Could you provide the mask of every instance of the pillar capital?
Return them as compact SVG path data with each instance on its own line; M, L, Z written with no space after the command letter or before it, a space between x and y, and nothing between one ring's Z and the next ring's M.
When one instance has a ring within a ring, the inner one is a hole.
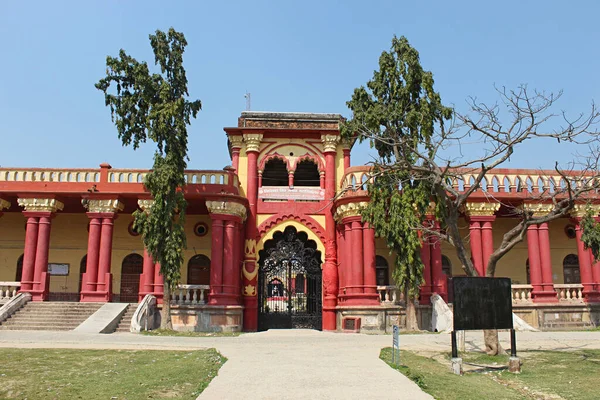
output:
M479 202L467 202L464 206L464 212L469 218L474 217L495 217L495 212L499 211L500 205L499 203Z
M117 199L82 199L82 205L91 213L116 213L124 210L124 204Z
M540 217L546 215L552 211L554 207L552 204L536 203L525 203L521 206L524 211L531 212L534 217Z
M357 202L355 203L349 203L338 206L335 212L334 217L336 221L340 221L346 218L351 217L361 217L361 210L365 208L368 204L368 202Z
M243 137L240 135L230 135L229 138L230 146L232 150L235 149L241 149L241 148L243 144Z
M60 210L63 210L64 204L56 199L50 198L18 198L18 205L25 208L25 211L30 212L48 212L53 213Z
M153 199L138 199L138 205L140 208L141 209L146 212L150 212L151 209L153 205L154 201Z
M259 147L262 140L263 136L262 134L243 134L243 139L246 144L246 151L249 152L259 152Z
M11 203L5 200L0 198L0 212L5 209L9 209L11 205Z
M246 207L242 204L234 202L222 201L206 201L206 205L210 214L219 214L230 215L235 216L241 218L243 222L246 219L247 213Z
M585 204L576 204L573 208L570 213L571 217L576 218L582 218L586 215L588 211L592 211L591 212L593 216L597 216L600 212L600 205L594 204L595 205Z
M324 150L325 153L330 152L337 152L337 146L340 140L340 136L336 135L325 134L321 136L321 140L323 144Z

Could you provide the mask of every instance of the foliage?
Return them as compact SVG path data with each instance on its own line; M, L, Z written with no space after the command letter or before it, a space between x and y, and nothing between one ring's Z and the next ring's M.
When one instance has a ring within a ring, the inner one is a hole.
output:
M135 150L149 138L156 143L153 168L146 176L144 184L154 200L149 212L135 211L134 228L142 234L145 247L156 262L160 263L160 271L165 281L165 289L172 289L180 279L180 268L183 262L182 250L187 246L184 227L186 204L182 190L185 185L184 171L187 165L187 126L201 108L201 100L187 101L188 94L186 73L183 64L183 54L187 43L183 34L170 28L167 34L159 30L149 37L155 57L155 64L159 65L161 73L150 73L147 63L138 61L120 50L119 57L107 57L107 75L96 84L96 88L104 92L106 105L110 107L112 117L123 145L132 145Z
M0 356L3 361L0 367L0 399L131 399L152 399L165 398L196 399L217 374L219 369L227 360L214 349L189 351L122 350L36 349L1 349Z
M600 224L596 222L595 217L591 208L588 208L585 215L580 222L582 231L582 235L581 239L584 244L585 248L590 249L596 261L600 261Z
M379 236L385 239L390 250L397 254L393 277L401 288L408 288L411 295L415 296L422 282L423 266L420 256L421 241L419 233L414 227L424 224L432 193L432 186L426 182L414 181L408 170L387 168L388 165L404 161L415 162L414 151L431 151L430 142L436 125L451 116L452 109L442 106L440 96L433 88L433 74L421 68L418 51L412 48L405 37L393 37L391 51L382 53L379 60L379 68L365 87L355 89L352 98L347 104L354 116L342 127L342 134L350 139L358 132L368 131L369 135L358 135L360 141L369 140L372 147L376 147L379 157L374 163L372 174L377 178L368 184L370 202L362 212L363 220L371 224Z

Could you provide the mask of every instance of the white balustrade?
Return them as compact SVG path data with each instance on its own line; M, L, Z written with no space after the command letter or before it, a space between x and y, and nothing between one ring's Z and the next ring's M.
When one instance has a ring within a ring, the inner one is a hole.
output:
M554 288L557 294L559 302L576 303L583 303L583 284L554 284Z
M0 303L4 303L16 296L19 289L20 289L21 283L19 282L14 282L0 281Z
M0 181L13 182L53 182L68 183L91 182L100 182L100 171L92 169L18 169L0 168Z
M401 300L402 296L398 296L398 290L396 286L391 286L377 286L377 291L380 297L381 305L394 305L399 304L400 300Z
M532 294L533 286L528 284L511 284L512 294L512 304L523 304L532 303Z
M210 285L185 285L181 284L176 287L171 294L171 303L177 305L202 305L206 303L205 298L205 293L210 289Z

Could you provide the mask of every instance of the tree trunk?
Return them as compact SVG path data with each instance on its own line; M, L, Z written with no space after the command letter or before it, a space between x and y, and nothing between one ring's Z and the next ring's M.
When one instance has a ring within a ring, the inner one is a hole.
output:
M171 314L170 299L171 293L170 286L170 282L165 280L163 287L163 305L161 313L161 324L160 328L163 329L172 330Z
M409 296L408 289L405 290L406 318L406 329L409 331L419 331L417 316L415 303L415 299L411 296Z
M491 356L500 355L506 354L506 353L500 344L498 336L498 330L484 330L484 340L486 349L485 350L487 354Z

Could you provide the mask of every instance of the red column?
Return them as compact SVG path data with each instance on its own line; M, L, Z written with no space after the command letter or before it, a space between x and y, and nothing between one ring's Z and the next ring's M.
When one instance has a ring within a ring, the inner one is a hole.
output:
M492 221L496 218L492 216L493 217L488 217L492 220L486 220L481 222L482 249L482 254L483 276L486 276L487 272L487 267L489 260L491 256L494 251L493 234L492 227Z
M543 297L542 275L539 246L539 239L537 225L532 225L527 228L527 240L529 261L530 273L530 281L533 288L532 293L533 301L536 302L538 296Z
M223 291L222 284L223 286L223 260L224 238L224 224L222 219L217 215L211 215L212 231L211 259L210 280L210 295L209 304L220 304L219 298Z
M240 148L238 147L232 147L232 166L236 172L237 174L239 167L239 160Z
M543 297L544 301L549 302L553 302L557 301L557 296L554 289L552 273L551 252L549 235L548 224L546 223L538 224L538 233L540 252L540 258L542 277L543 295L537 297Z
M154 285L155 268L155 264L153 258L145 248L143 259L143 266L142 273L140 277L140 281L139 300L141 301L146 294L153 293L154 291L153 285Z
M421 259L424 265L423 274L424 281L420 289L420 304L430 304L430 297L432 293L432 285L431 262L431 255L430 242L428 237L424 232L421 238Z
M479 221L470 221L470 244L472 257L474 266L479 276L485 276L485 272L483 262L482 238L481 235L481 225Z
M164 278L161 272L161 263L154 263L154 292L153 294L156 298L158 304L162 304L164 295Z
M31 216L31 212L24 212L24 214L27 218L26 228L25 243L22 274L21 285L20 292L30 292L33 288L35 261L38 236L38 224L39 218L35 216Z
M111 215L107 213L102 219L101 234L99 258L98 275L98 283L96 291L103 294L103 301L111 301L112 295L112 279L111 268L112 246L114 220L116 217L115 213Z
M337 262L336 239L336 226L333 214L333 200L335 196L335 158L336 152L326 148L325 155L325 176L320 175L321 187L325 187L325 199L330 202L325 217L325 228L326 232L325 249L325 262L323 266L323 311L322 309L323 330L336 330L337 326L336 315L337 298L339 291L339 275Z
M257 177L257 163L258 149L252 150L247 147L248 173L248 191L247 196L249 204L249 211L246 222L246 241L249 241L249 248L245 250L244 269L247 274L254 275L251 280L247 279L245 275L242 280L243 292L244 312L243 319L244 331L254 331L258 330L257 277L255 273L256 266L256 251L255 242L257 238L256 225L257 201L258 194Z
M82 292L80 295L80 302L93 301L96 299L89 299L88 292L96 292L96 285L98 277L99 257L101 234L101 219L96 213L87 213L90 220L89 224L88 241L86 264L86 271L83 276L82 281Z
M344 225L340 224L337 228L337 255L338 277L338 295L343 293L343 287L345 286L344 273L344 267L346 263L345 258L345 248L344 229Z
M344 169L345 170L350 167L350 149L343 149L343 153Z
M321 189L325 189L326 188L325 175L325 174L321 172L320 175L320 187Z
M35 259L34 276L34 281L32 293L32 300L44 301L47 299L48 293L49 276L47 276L49 247L50 243L51 219L51 214L49 213L44 216L40 216L39 221L37 246Z
M345 254L344 259L345 263L342 267L344 270L344 286L346 296L353 291L347 288L351 284L352 280L352 273L353 263L352 259L353 255L352 253L353 245L352 228L350 222L346 222L342 225L344 230L345 244L344 252Z
M291 170L288 174L288 185L291 189L294 185L294 172L292 171Z
M365 288L365 294L377 294L376 285L376 259L375 236L375 230L367 223L363 223L363 235L364 257L364 265L363 276Z
M236 223L232 220L227 220L225 223L224 242L223 251L223 293L222 304L233 305L237 304L237 294L234 286L235 282L235 266L234 253L238 250L234 248L235 244L235 237Z
M441 242L439 237L434 236L430 236L431 261L432 291L437 293L447 302L447 284L446 277L442 269L442 261ZM434 229L439 231L440 227L438 222L435 222Z
M352 266L350 278L348 285L356 287L351 290L351 293L360 294L364 293L362 286L364 285L363 274L363 263L364 259L363 254L363 243L362 224L359 219L355 219L351 222L352 236Z
M584 244L581 239L582 233L582 229L580 225L580 219L577 219L576 228L576 237L578 252L581 282L583 286L583 294L586 301L598 301L599 294L594 289L592 267L591 262L591 258L589 253L589 249L585 249Z
M235 304L240 304L241 286L240 288L241 274L241 258L242 252L241 252L242 234L242 227L241 222L235 222L235 232L233 248L234 265L233 276L233 289L235 296Z

